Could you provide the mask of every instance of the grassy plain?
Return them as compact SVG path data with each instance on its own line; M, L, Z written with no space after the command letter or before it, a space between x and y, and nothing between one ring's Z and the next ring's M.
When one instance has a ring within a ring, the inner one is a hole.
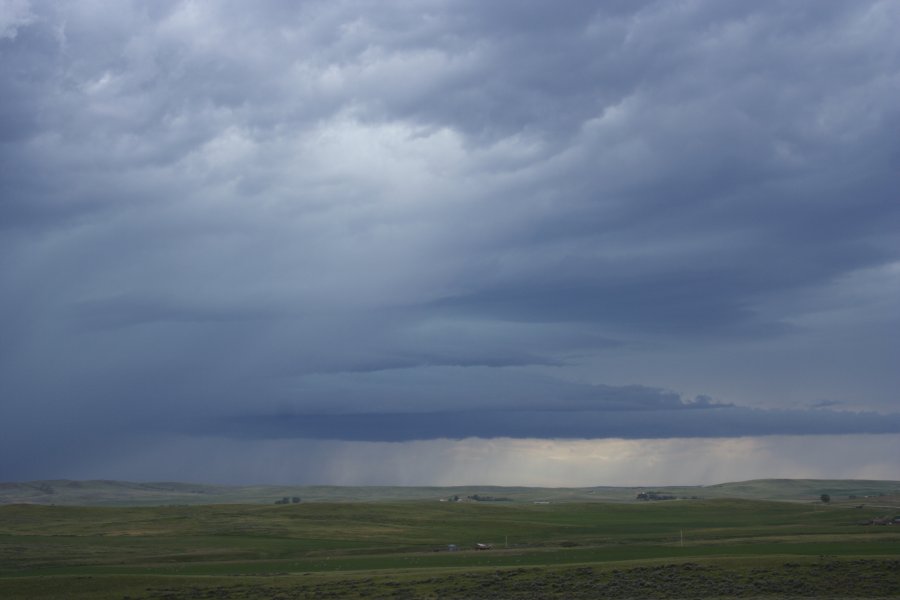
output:
M891 513L887 508L854 508L850 505L726 499L634 503L572 502L545 504L417 501L138 507L91 507L20 505L0 506L0 598L403 598L792 597L900 597L900 526L862 526L858 522ZM491 551L473 551L474 543L493 543ZM448 544L458 544L460 551L448 552Z

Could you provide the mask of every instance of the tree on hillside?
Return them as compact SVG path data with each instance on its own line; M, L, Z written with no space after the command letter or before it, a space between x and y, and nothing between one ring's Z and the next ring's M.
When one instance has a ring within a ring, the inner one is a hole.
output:
M830 502L831 499L829 494L822 494L820 497L821 502L826 504Z

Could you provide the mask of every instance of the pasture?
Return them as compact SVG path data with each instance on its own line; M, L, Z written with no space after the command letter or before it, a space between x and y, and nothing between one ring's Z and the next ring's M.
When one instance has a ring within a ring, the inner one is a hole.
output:
M247 598L260 597L309 598L447 598L460 597L538 598L743 596L764 597L813 596L852 597L900 597L900 526L862 526L858 522L884 514L884 509L857 509L844 505L717 499L634 503L571 503L549 504L416 501L140 507L0 506L0 598ZM474 551L475 543L493 544L493 550ZM454 543L460 551L447 551Z

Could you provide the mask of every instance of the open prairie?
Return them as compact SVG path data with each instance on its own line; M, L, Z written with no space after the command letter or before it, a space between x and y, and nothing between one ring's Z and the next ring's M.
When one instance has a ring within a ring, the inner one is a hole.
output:
M867 521L900 514L888 495L873 506L834 501L830 504L718 498L648 502L441 502L434 500L363 502L305 502L296 504L118 507L0 505L0 595L4 598L270 598L405 598L790 597L900 597L900 525L862 525ZM490 544L491 550L475 550L476 544Z

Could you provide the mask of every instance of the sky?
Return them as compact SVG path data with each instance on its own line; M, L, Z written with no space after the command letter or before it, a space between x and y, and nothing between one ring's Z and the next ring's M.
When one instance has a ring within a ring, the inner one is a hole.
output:
M567 1L389 0L80 2L0 0L0 481L61 478L358 485L598 485L705 484L765 477L900 478L900 36L900 4L892 0L691 0Z

